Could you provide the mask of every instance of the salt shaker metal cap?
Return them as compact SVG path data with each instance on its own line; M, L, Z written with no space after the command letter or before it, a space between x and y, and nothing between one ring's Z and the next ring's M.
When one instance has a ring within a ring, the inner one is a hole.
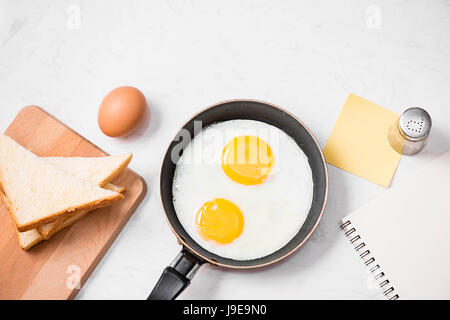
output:
M422 150L430 133L432 122L430 115L424 109L416 107L411 107L404 111L398 119L390 126L388 134L388 138L392 148L400 154L411 155L417 153Z

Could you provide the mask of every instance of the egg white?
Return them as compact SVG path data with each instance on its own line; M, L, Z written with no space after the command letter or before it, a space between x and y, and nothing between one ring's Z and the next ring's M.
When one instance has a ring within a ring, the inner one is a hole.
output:
M204 248L220 256L240 260L250 260L268 255L283 247L297 234L304 222L311 207L313 195L313 186L312 173L306 156L293 139L280 129L262 122L251 120L230 120L209 126L203 130L190 142L177 162L173 185L173 202L180 223L192 238ZM221 166L221 158L223 149L227 142L239 135L255 135L269 144L275 157L275 164L266 181L258 185L242 185L230 179L224 172ZM195 220L197 212L204 203L215 198L225 198L240 208L244 217L244 228L242 234L230 244L220 244L212 240L207 241L198 234Z

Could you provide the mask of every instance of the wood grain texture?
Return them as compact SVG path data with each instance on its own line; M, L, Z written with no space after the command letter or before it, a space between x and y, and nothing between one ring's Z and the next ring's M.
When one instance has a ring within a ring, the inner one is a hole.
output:
M70 276L75 275L70 273L78 268L82 286L144 197L146 192L146 185L143 179L130 169L125 169L112 183L126 188L125 199L111 206L93 211L71 226L55 234L50 240L41 242L27 251L22 250L19 246L9 214L6 208L0 203L0 299L72 299L80 289L73 288ZM31 151L40 156L103 156L107 154L37 106L29 106L22 109L5 132L9 136Z

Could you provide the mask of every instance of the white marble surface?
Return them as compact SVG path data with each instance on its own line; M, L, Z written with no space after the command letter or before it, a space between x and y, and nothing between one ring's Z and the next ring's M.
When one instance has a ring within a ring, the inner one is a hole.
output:
M78 299L145 299L164 268L177 254L179 247L166 222L158 200L158 170L165 149L178 127L194 113L211 104L230 98L252 98L269 101L290 110L308 125L324 145L348 93L353 92L399 113L408 106L425 106L434 120L433 134L427 148L417 156L402 159L393 181L394 185L449 148L450 126L450 3L446 1L205 1L34 1L0 0L0 130L5 130L21 107L30 104L38 104L109 153L134 152L134 158L130 166L144 177L148 185L148 194L78 295ZM379 298L358 258L343 235L338 230L338 219L388 190L329 165L330 185L328 205L319 228L307 244L288 259L272 267L251 271L231 271L209 266L201 267L191 286L179 297L185 299L267 298L306 299L318 298L347 299ZM102 98L110 89L123 84L136 86L145 93L151 109L151 119L139 132L128 138L114 139L104 136L97 127L96 114Z

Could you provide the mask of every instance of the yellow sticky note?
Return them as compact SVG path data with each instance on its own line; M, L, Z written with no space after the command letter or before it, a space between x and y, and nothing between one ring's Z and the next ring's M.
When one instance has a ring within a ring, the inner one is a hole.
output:
M330 164L388 188L399 162L401 155L392 149L388 140L388 129L396 120L399 116L397 113L390 111L356 95L350 94L345 103L334 127L324 149L324 154L326 161Z

